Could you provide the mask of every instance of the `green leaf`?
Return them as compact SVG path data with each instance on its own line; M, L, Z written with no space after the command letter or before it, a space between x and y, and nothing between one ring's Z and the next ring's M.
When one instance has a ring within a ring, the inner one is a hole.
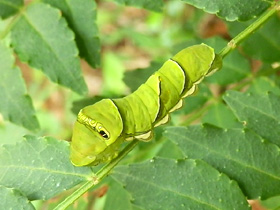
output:
M88 167L74 167L69 160L69 142L58 140L50 137L40 138L30 136L26 136L26 139L14 145L5 145L0 148L0 185L15 188L19 190L27 196L29 200L39 199L44 200L48 199L61 192L71 188L76 185L88 179L92 173L91 169Z
M167 138L166 141L165 141L160 149L160 150L156 155L160 157L168 158L173 159L180 159L184 158L184 156L182 152L178 146L174 144L175 143L169 140Z
M274 15L266 24L253 34L241 44L243 47L243 51L254 58L259 59L265 62L271 62L280 61L280 38L279 40L280 32L278 29L280 28L280 20L278 16ZM251 22L244 23L233 23L229 24L229 31L232 36L236 35L246 28L245 27L249 26Z
M241 21L245 21L253 18L256 16L258 16L263 12L270 7L273 1L274 0L269 0L265 1L261 0L233 0L229 1L221 0L181 0L183 1L205 11L206 12L213 14L215 14L222 18L226 19L228 21L235 21L237 20Z
M150 10L157 12L161 12L163 8L164 2L163 4L163 0L155 0L157 1L151 0L112 0L114 1L127 6L133 6Z
M280 88L276 85L274 81L273 81L267 77L259 77L255 79L254 79L250 87L248 88L247 92L253 92L257 94L264 94L268 92L273 92L275 94L280 96Z
M204 210L223 209L227 210L233 207L239 210L245 209L249 209L249 207L245 197L236 183L228 178L226 175L222 174L204 162L199 160L174 160L158 158L143 163L130 165L128 166L119 166L114 169L112 176L124 185L125 189L131 193L133 200L133 204L145 208L143 209L164 210L174 210L197 209Z
M267 92L262 94L250 93L242 93L234 91L228 91L224 97L224 99L229 106L240 121L243 121L243 124L257 133L267 140L271 141L279 146L280 144L279 138L280 132L280 114L279 105L280 97L272 93Z
M2 123L4 124L0 123L0 146L6 144L13 144L22 140L22 137L27 134L31 134L31 131L29 131L26 129L22 127L21 127L9 122L6 122Z
M225 105L221 103L217 103L210 107L206 115L204 117L203 115L202 123L208 123L216 126L222 128L241 128L243 127L241 123L239 122L238 121L230 109Z
M280 196L278 196L280 195L269 198L266 200L260 202L263 207L268 210L279 210L280 208Z
M0 209L21 210L35 210L34 206L29 202L27 198L23 196L20 192L14 189L7 188L3 186L0 186L0 196L1 200L0 205Z
M23 5L23 0L1 0L0 5L0 17L5 18L6 18L18 12L19 10Z
M223 129L206 125L202 126L180 127L171 127L167 129L165 135L179 146L186 157L204 160L221 172L226 174L232 179L236 180L246 196L250 199L255 199L260 197L263 199L276 195L280 193L280 170L279 163L280 159L279 152L279 147L266 141L250 130L234 129Z
M0 96L1 100L0 107L0 111L3 115L4 119L33 131L39 129L39 124L35 114L31 99L27 93L24 81L21 74L20 70L14 66L15 64L15 59L13 56L11 49L10 49L2 43L0 43Z
M61 1L53 0L44 0L42 1L49 4L52 6L57 8L61 10L68 23L70 28L74 31L75 35L75 39L77 43L80 53L81 57L85 58L86 61L94 68L100 66L100 42L98 34L98 30L96 22L96 16L97 12L95 0L85 0L81 3L80 1L74 0L59 0Z
M108 192L106 194L106 201L105 205L103 209L106 210L113 210L111 209L118 210L132 210L133 208L131 202L130 204L131 197L129 193L125 190L123 188L121 184L112 179L112 180L110 179Z
M58 10L53 8L48 5L41 3L34 3L27 7L27 8L21 15L12 29L12 43L16 52L21 60L28 63L33 67L42 70L52 81L72 89L73 90L80 94L84 94L87 92L87 88L81 73L80 63L78 56L78 51L74 41L74 33L69 29L65 20L61 15Z

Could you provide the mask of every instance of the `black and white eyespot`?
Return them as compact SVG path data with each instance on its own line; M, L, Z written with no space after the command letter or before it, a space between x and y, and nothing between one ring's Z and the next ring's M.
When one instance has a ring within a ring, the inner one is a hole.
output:
M105 131L104 130L100 130L99 133L103 138L108 139L109 137Z

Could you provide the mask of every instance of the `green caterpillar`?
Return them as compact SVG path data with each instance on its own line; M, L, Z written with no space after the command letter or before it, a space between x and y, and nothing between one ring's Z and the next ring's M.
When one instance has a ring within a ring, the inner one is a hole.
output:
M153 128L168 122L169 118L169 113L179 109L182 105L182 99L194 93L196 86L204 77L217 70L221 67L221 59L215 54L213 49L205 44L191 46L184 49L163 64L163 66L156 72L142 85L133 93L123 98L117 99L104 99L94 104L81 109L74 126L71 147L71 153L70 158L73 164L77 166L94 165L108 161L117 156L122 142L131 140L135 138L144 141L149 141L153 135Z

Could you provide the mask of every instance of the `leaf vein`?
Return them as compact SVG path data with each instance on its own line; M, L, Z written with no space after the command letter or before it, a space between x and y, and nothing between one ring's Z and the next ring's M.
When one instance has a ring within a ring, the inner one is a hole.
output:
M161 190L171 192L175 194L178 194L180 196L185 197L196 202L210 207L214 209L220 210L222 210L217 207L203 201L197 199L192 196L188 195L175 191L171 189L165 188L162 186L157 185L152 182L150 182L143 180L138 177L132 176L132 175L119 172L114 171L115 174L118 174L131 177L131 178L140 182L148 184L160 189Z

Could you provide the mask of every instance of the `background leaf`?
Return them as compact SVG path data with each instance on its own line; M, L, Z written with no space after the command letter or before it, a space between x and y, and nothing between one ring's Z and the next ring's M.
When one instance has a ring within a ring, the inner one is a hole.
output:
M263 0L233 0L229 1L219 0L181 0L196 7L202 9L206 12L213 14L217 14L218 16L227 20L228 21L237 21L235 20L245 21L253 18L256 16L258 16L269 7L270 7L273 1L274 0L261 1Z
M264 76L257 78L253 81L252 82L251 86L248 88L247 92L249 92L259 94L264 94L268 92L271 92L279 96L280 96L280 89L274 81L267 77L262 77Z
M74 41L74 34L68 27L66 21L60 15L58 10L53 8L48 5L41 3L35 3L28 6L12 29L12 44L16 52L22 61L27 62L33 67L42 70L52 81L70 88L80 94L86 94L87 88L81 73L80 63L78 56L78 51Z
M218 127L225 128L240 128L244 127L242 125L237 119L229 108L225 105L221 103L217 103L212 106L209 109L207 113L202 119L202 123L206 123L214 125Z
M40 138L29 136L27 136L26 139L14 145L5 145L0 147L0 185L16 188L26 195L29 200L41 199L42 200L48 199L59 193L76 185L88 179L92 173L89 167L75 167L70 163L69 156L69 144L65 141L60 141L50 137Z
M70 28L74 31L75 35L75 39L77 43L80 52L80 56L86 59L87 62L93 67L98 67L100 64L100 41L98 35L98 30L96 22L96 16L97 12L95 0L85 0L81 3L80 1L74 0L59 0L61 1L53 0L44 0L42 1L49 4L52 6L57 8L61 10L68 23Z
M104 208L104 210L111 210L113 206L114 208L114 210L133 210L133 207L131 203L130 204L131 197L129 193L125 190L123 188L121 184L112 179L110 179L108 192L106 194L106 202Z
M39 124L35 114L31 99L27 93L27 92L23 78L22 78L20 70L14 66L15 64L15 59L12 54L12 51L4 43L0 42L0 95L1 100L0 107L0 111L4 118L5 119L33 131L39 129Z
M157 1L149 0L114 0L114 1L127 6L134 6L147 9L158 12L162 11L163 5L163 0L155 0Z
M7 188L3 186L0 186L0 194L1 200L0 205L0 209L5 209L9 208L11 210L35 210L34 206L29 202L27 198L23 196L20 192L14 189Z
M255 199L259 197L265 199L280 193L280 168L277 166L280 160L279 151L279 147L266 141L256 134L248 130L236 129L223 129L205 125L203 126L177 127L171 127L166 129L165 136L176 143L186 157L200 159L205 161L221 172L226 174L232 179L236 180L246 196L250 199Z
M265 139L280 146L279 136L280 134L280 126L279 128L280 120L280 116L279 105L280 97L272 93L257 94L253 93L242 93L234 91L228 91L224 97L224 99L233 111L240 121L242 121L245 126L251 129L260 135Z
M0 137L1 135L0 142L0 146L6 144L13 144L17 142L22 140L22 137L27 134L31 134L32 132L20 126L18 126L12 123L8 122L3 122L5 123L0 123Z
M157 158L143 163L130 165L128 166L119 166L113 170L113 178L122 183L127 191L128 190L131 194L133 199L133 204L144 207L144 209L162 210L199 209L204 210L209 209L223 209L227 210L233 207L240 210L245 209L249 209L247 201L236 183L223 174L221 174L203 161L197 160L174 160Z
M173 159L183 159L184 157L184 156L181 150L174 142L169 140L170 139L166 139L163 144L159 151L156 155L156 156L161 157Z
M280 208L280 196L278 195L279 196L275 196L263 201L261 201L262 206L266 207L265 208L265 209L270 210L276 210Z
M23 0L1 0L0 5L0 17L5 18L6 18L18 12L19 10L23 5Z

